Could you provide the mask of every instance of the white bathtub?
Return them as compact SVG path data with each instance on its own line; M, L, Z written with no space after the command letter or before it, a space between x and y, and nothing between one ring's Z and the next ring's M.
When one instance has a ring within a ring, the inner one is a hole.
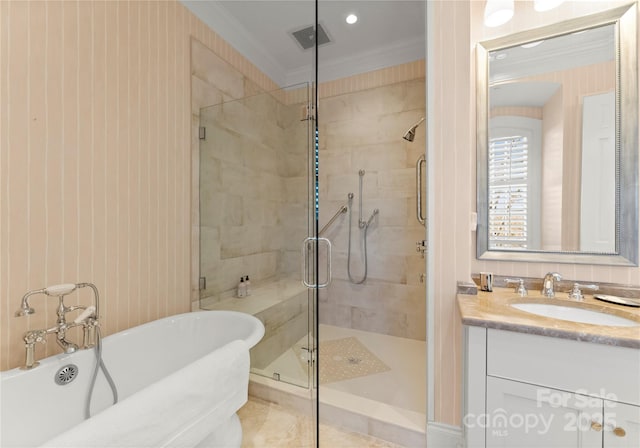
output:
M164 318L103 338L103 360L118 388L119 404L112 406L111 391L103 374L99 373L92 400L91 419L84 420L85 403L95 363L95 353L93 349L79 351L70 355L61 354L40 360L40 365L30 370L15 369L0 373L0 443L2 448L47 446L52 447L133 447L240 446L242 432L236 412L247 400L249 369L249 349L263 337L264 325L252 315L230 311L203 311ZM78 367L77 378L61 387L53 380L57 371L70 363Z

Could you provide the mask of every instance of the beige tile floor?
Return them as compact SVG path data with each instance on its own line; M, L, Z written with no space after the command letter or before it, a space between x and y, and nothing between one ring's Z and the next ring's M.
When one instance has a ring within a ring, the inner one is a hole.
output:
M248 403L238 411L243 430L243 448L314 448L314 432L312 419L306 416L298 415L274 403L267 402L250 396ZM320 428L320 448L401 448L400 446L368 436L335 428L321 423Z

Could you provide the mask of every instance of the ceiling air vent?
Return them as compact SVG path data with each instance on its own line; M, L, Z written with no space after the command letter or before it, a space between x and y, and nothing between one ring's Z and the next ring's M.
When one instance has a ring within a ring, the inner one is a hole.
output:
M313 47L315 43L315 39L314 26L310 25L302 29L290 33L301 47L305 50L309 49ZM322 25L318 24L318 46L321 46L330 43L331 41L327 34Z

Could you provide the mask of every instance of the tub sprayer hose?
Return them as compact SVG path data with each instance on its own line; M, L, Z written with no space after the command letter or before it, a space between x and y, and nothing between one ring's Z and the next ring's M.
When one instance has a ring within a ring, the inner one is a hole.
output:
M103 361L102 356L102 349L100 328L96 325L96 344L94 348L96 359L95 367L92 376L90 386L86 401L85 410L85 419L89 419L91 417L90 412L92 398L99 369L102 369L104 375L111 389L113 397L113 404L118 403L118 395L116 386Z

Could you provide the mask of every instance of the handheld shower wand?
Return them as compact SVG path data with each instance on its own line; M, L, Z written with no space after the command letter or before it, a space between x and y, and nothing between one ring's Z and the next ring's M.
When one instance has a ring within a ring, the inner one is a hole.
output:
M348 276L350 281L355 284L361 284L366 280L368 273L367 244L367 232L375 216L379 214L379 209L375 208L367 221L362 218L362 204L363 178L365 174L365 170L359 170L359 214L358 227L363 230L363 245L364 267L364 272L362 278L358 280L354 279L351 273L351 257L352 235L351 223L354 193L348 193L349 222L348 233L348 246L347 269Z
M379 209L375 208L377 209L374 209L369 219L366 223L365 227L368 228L376 215L379 213Z

